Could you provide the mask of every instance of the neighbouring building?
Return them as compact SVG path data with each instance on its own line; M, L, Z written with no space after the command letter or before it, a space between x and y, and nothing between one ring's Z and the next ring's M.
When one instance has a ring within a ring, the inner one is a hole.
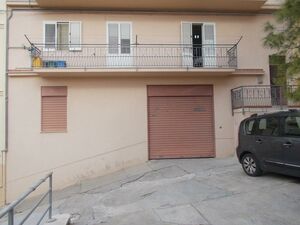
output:
M5 25L6 21L6 3L4 0L0 0L0 152L0 205L4 204L5 195L4 197L5 176L4 178L5 170L4 172L5 165L4 167L5 161L5 125L5 94L6 72L6 29Z
M277 1L225 0L151 0L147 1L133 0L86 1L74 0L48 0L22 1L7 1L11 15L9 22L9 101L7 171L7 200L11 201L28 186L49 171L54 171L54 188L59 189L86 179L102 175L154 159L206 157L223 157L234 155L237 141L236 132L239 122L252 113L286 108L295 103L285 100L281 87L270 86L269 56L273 53L263 46L264 24L273 20L272 14L279 6Z

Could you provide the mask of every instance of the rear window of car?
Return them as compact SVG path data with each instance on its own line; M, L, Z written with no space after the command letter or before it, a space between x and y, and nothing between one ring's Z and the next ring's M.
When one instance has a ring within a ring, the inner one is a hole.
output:
M289 116L284 119L284 134L288 136L300 136L300 116Z

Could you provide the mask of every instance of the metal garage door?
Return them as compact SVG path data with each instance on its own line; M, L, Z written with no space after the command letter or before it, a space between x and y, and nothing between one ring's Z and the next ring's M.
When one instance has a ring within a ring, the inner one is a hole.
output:
M209 157L215 157L214 132L213 101L213 87L210 85L174 85L166 86L163 85L159 86L148 86L148 109L149 143L149 159L176 158Z

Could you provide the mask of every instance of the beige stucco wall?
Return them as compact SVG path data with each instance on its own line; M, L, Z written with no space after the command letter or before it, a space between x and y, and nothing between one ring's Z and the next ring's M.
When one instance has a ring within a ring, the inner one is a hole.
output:
M9 112L10 118L8 166L8 200L12 200L16 195L21 193L26 187L49 171L54 171L54 188L58 189L73 184L82 180L118 170L136 164L148 161L147 124L147 98L146 85L153 84L214 84L215 125L216 147L217 158L234 154L233 119L231 112L230 97L230 89L238 84L248 84L254 81L252 77L236 78L191 77L187 74L183 74L183 78L163 78L163 73L160 78L147 77L129 78L62 78L14 77L10 78L10 103ZM40 133L41 107L40 86L45 85L68 85L68 133Z
M238 47L238 64L239 68L264 69L268 75L268 59L269 51L262 46L262 40L265 34L263 31L264 25L267 21L272 19L272 16L268 14L237 16L239 15L197 15L176 15L146 14L118 14L96 13L78 13L30 11L31 12L15 12L11 21L10 38L10 47L21 47L18 49L11 49L9 57L10 63L9 69L21 69L30 68L30 62L29 53L22 48L29 45L23 34L27 34L33 43L43 43L43 21L82 21L82 44L106 44L106 21L128 21L132 22L132 38L134 43L136 35L139 44L176 44L181 43L181 21L200 22L213 22L216 26L216 44L233 44L237 42L242 35L243 37ZM266 75L264 83L268 83L268 78Z
M10 76L9 83L9 146L7 174L7 188L8 201L12 200L27 187L49 171L54 171L54 188L59 189L77 183L82 180L119 170L148 160L147 123L147 100L146 85L153 84L214 84L215 125L216 147L217 157L223 157L234 154L236 121L232 115L231 108L230 89L242 85L258 84L260 80L265 84L269 83L268 55L269 51L262 47L263 26L266 21L271 19L271 15L247 15L243 16L233 15L185 15L135 14L75 13L40 11L15 12L11 22L10 37L9 68L13 70L19 69L23 70L30 69L30 60L28 52L23 49L23 45L29 46L23 34L28 35L33 42L43 42L43 21L49 20L74 21L82 21L82 43L106 43L106 21L132 21L133 37L137 35L139 43L180 43L180 27L181 21L201 22L214 22L216 26L216 34L217 44L235 43L239 38L243 36L238 48L238 64L240 69L261 69L265 70L265 76L228 76L218 77L213 74L209 77L201 75L201 72L192 75L182 72L180 76L166 76L163 72L159 75L138 73L135 77L109 77L109 73L91 78L86 72L80 77L43 78L38 76ZM68 85L68 133L41 134L40 129L41 103L40 86L45 85Z

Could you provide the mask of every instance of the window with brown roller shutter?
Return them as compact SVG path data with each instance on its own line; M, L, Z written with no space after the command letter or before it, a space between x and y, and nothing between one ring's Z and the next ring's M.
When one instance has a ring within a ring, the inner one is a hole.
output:
M41 89L41 131L46 133L57 132L67 132L67 86L42 86Z

